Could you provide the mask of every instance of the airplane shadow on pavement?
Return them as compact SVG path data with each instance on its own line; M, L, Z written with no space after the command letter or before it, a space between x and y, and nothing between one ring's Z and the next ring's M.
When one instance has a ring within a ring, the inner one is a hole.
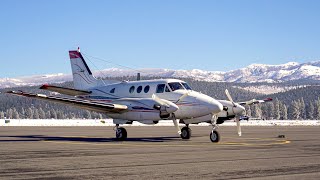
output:
M3 142L24 142L33 141L31 142L40 141L51 141L72 142L91 142L98 143L109 142L113 142L117 143L123 141L119 141L115 139L117 138L110 138L90 137L84 137L78 136L80 137L74 136L70 137L66 136L54 136L34 135L22 135L20 136L0 136L0 143ZM174 137L146 137L128 138L123 142L165 142L176 141L180 139L182 139L181 138L177 136L172 136Z

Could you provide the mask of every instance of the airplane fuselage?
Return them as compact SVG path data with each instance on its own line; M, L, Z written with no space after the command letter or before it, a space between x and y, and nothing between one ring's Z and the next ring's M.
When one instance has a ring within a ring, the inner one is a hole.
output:
M152 108L152 98L153 94L162 99L167 100L177 105L179 109L174 112L176 119L187 119L199 117L214 113L220 113L222 105L216 100L204 94L192 90L186 82L175 79L160 79L158 80L146 80L115 83L104 86L96 87L88 89L92 93L89 95L79 97L94 101L100 101L127 105L131 108L129 112L118 114L108 114L111 118L118 119L128 120L132 121L137 120L145 121L143 120L158 121L159 119L159 111Z

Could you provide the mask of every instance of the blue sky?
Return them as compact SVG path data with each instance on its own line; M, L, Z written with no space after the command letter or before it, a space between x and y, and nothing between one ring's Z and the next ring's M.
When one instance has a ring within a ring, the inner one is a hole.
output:
M1 0L0 5L0 77L12 77L37 74L58 73L70 73L68 50L76 49L79 45L84 53L133 68L199 69L217 71L226 71L247 66L253 63L279 64L291 61L306 62L320 59L320 52L319 48L320 40L320 1L274 0L213 0L207 1L173 0L143 0L128 1L121 0L113 1L91 0L86 1L76 0L35 1ZM118 66L90 58L95 65L101 69ZM93 65L89 63L91 67L95 69Z

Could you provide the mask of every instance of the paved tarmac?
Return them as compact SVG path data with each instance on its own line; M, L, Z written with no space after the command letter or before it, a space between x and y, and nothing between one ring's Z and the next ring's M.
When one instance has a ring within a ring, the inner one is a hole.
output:
M209 137L210 127L192 127L193 137L189 140L182 140L175 133L174 127L126 127L128 134L128 141L122 142L113 141L114 133L112 127L0 127L0 179L239 179L243 178L250 179L320 179L320 127L243 127L243 137L237 137L235 127L220 127L219 131L222 138L220 143L211 143ZM278 138L278 135L285 135L285 138Z

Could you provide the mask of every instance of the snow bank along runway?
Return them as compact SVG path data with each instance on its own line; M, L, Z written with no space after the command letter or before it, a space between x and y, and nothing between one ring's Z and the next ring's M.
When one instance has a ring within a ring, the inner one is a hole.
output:
M107 179L183 179L187 178L216 179L247 178L254 178L277 179L281 178L294 179L318 179L320 175L320 137L319 126L284 126L264 127L248 126L243 128L243 137L238 137L234 127L224 127L218 128L223 140L217 144L211 143L208 135L210 131L210 126L192 126L193 137L189 140L182 140L175 133L174 127L126 127L128 131L128 141L120 142L113 141L114 133L112 127L2 127L0 129L0 179L29 179L34 178L47 179L51 178L66 179L90 179L94 178ZM278 138L278 135L285 135L285 138Z

